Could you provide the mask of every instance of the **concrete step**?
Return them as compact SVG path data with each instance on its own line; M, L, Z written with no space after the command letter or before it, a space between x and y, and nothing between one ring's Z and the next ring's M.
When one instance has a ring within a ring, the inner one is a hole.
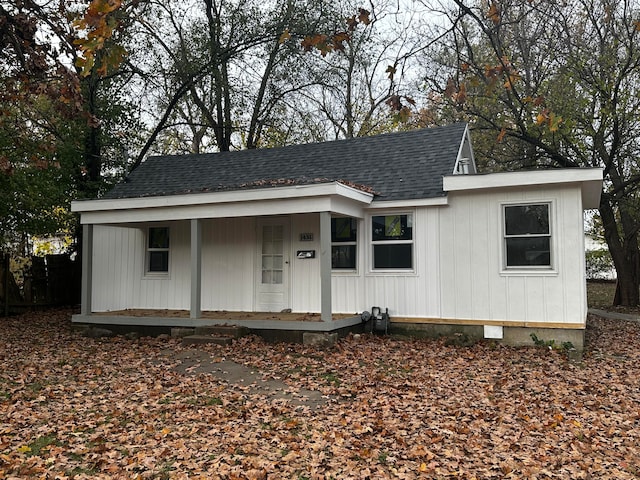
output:
M249 334L249 329L245 327L232 325L209 325L205 326L200 326L195 328L194 335L206 335L222 337L229 337L235 339L240 338Z
M189 335L182 337L182 345L199 345L206 344L227 345L231 344L234 338L227 336L198 335Z

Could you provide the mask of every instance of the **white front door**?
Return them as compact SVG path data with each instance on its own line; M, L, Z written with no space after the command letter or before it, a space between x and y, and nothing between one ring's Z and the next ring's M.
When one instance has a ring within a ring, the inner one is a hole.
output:
M258 219L257 267L256 300L255 311L279 312L289 307L289 251L290 245L288 220L280 218L275 219Z

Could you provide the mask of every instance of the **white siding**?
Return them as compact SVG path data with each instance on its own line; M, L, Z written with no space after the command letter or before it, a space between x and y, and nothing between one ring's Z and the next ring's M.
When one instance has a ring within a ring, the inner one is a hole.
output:
M376 306L388 308L392 317L400 317L568 323L583 323L586 312L586 294L584 280L582 209L580 190L577 186L484 191L480 193L449 192L449 206L434 206L400 210L395 213L412 213L414 220L414 270L410 272L388 273L371 271L370 216L360 219L358 233L358 259L356 272L334 272L332 278L332 309L334 313L358 313ZM190 244L189 221L167 223L171 227L170 274L164 278L149 278L144 275L145 247L145 227L96 226L94 231L93 312L130 308L189 309L190 289ZM202 310L252 311L254 307L257 241L256 217L203 220L202 253ZM553 271L524 273L503 271L502 204L506 202L530 202L552 202L552 227ZM320 281L319 214L301 214L290 216L290 308L297 312L320 312ZM316 259L297 259L297 250L316 250ZM301 241L301 233L313 234L313 241ZM393 211L376 211L377 215Z
M129 308L188 309L190 283L189 222L173 222L171 226L170 275L165 278L145 278L144 273L145 249L145 228L95 226L93 297L93 311L119 310ZM390 274L370 272L369 219L360 221L358 244L358 271L354 273L334 273L332 281L333 313L358 313L376 306L389 309L394 316L438 317L440 307L438 226L440 208L421 208L414 212L414 243L415 272ZM202 310L253 311L257 240L255 217L203 220L202 255ZM291 288L290 302L293 312L320 312L319 217L316 213L291 216L290 284ZM316 250L316 257L312 259L297 259L297 250ZM313 233L313 241L300 241L300 233Z
M583 236L581 195L578 187L542 189L515 189L477 193L449 193L449 207L442 210L440 241L442 264L451 266L442 268L442 317L456 319L520 321L562 323L584 323L586 299L584 280L582 240ZM503 270L503 255L502 204L510 202L532 202L551 202L553 271L508 272Z
M440 270L439 243L439 228L441 207L424 207L412 211L402 210L402 213L412 213L414 217L414 271L405 273L371 272L370 217L366 217L359 225L358 242L358 275L334 273L332 284L333 312L352 313L368 310L373 306L388 308L391 316L402 317L439 317L440 307L439 274ZM391 213L384 211L379 214Z
M145 228L102 226L96 226L94 230L94 238L92 310L98 312L130 308L189 309L190 262L189 258L189 224L185 222L173 222L165 225L170 226L170 260L169 275L165 277L144 277L145 261Z
M292 216L291 229L290 276L291 293L290 297L291 309L297 312L320 312L320 254L320 224L319 215L313 214ZM299 259L295 257L298 250L315 250L315 259ZM313 233L313 241L301 241L299 236L303 233Z
M251 217L228 218L203 221L202 252L202 310L209 310L249 311L253 310L253 304L256 246L256 226L255 219Z

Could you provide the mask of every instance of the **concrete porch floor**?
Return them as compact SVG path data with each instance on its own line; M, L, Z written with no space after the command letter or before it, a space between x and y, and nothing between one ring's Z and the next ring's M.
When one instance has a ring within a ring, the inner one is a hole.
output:
M322 321L319 313L287 312L255 312L203 311L199 318L191 318L189 310L137 309L127 309L123 310L73 315L72 322L79 325L98 326L116 331L131 331L161 333L167 333L174 327L194 328L215 325L229 325L245 327L262 336L270 336L269 332L281 332L278 336L288 332L293 336L301 336L303 332L343 332L361 328L362 320L359 313L347 314L332 314L332 321Z
M320 313L284 312L259 312L237 311L202 311L199 319L208 320L251 321L259 320L306 322L321 322ZM144 309L124 309L124 310L101 312L95 312L90 315L95 316L113 316L136 317L154 317L186 319L190 318L190 312L186 310ZM332 314L332 320L340 320L360 315L355 313L353 314Z

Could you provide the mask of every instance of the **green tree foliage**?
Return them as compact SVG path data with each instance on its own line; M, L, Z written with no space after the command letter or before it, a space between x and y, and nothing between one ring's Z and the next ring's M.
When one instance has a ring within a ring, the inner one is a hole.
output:
M614 270L614 265L608 250L604 249L586 251L586 274L588 279L609 279L612 271Z
M0 7L0 106L0 241L5 247L28 235L43 235L75 230L75 219L69 212L69 205L72 198L97 195L107 187L110 179L115 178L125 170L127 144L136 141L134 133L139 127L132 104L120 93L126 81L122 51L115 36L121 24L108 15L113 12L104 5L122 5L117 1L94 0L69 6L43 2L23 1Z
M71 225L72 220L68 212L69 199L74 192L69 180L78 171L76 158L78 145L74 143L73 128L62 122L47 98L39 98L32 102L15 103L3 112L0 133L0 147L3 163L0 179L0 226L2 233L1 243L13 243L24 234L41 235L54 233Z

